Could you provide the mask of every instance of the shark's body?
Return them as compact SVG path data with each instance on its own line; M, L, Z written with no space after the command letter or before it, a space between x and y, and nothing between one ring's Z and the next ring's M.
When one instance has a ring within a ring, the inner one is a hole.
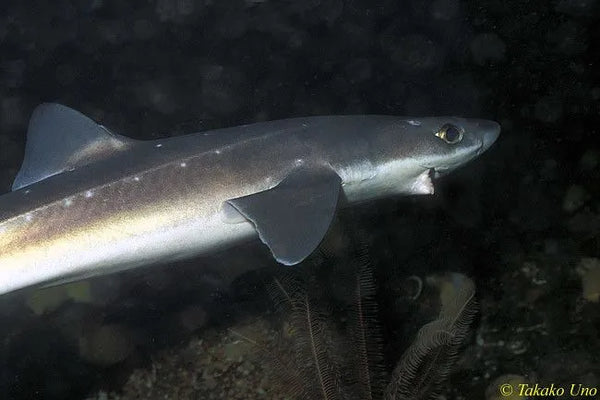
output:
M231 245L258 234L279 262L290 265L298 263L312 252L324 236L341 196L349 203L391 195L434 193L429 172L441 173L455 168L480 154L494 142L499 133L499 125L491 121L444 117L414 119L384 116L340 116L300 118L260 123L153 141L137 141L113 134L76 111L56 104L45 104L37 108L30 123L24 163L10 193L0 196L0 294L37 284L81 278L163 261L189 257Z

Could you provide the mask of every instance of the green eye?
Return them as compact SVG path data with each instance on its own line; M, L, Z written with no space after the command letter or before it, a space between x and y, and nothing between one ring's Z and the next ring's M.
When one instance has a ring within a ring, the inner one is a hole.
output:
M445 124L434 135L442 139L449 144L455 144L461 141L463 137L463 129L451 124Z

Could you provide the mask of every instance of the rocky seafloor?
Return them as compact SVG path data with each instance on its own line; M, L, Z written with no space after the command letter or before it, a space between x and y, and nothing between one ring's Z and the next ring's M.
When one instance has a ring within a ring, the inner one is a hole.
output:
M365 233L377 289L378 316L385 353L380 365L388 376L421 327L437 315L429 297L407 295L413 284L447 272L461 273L474 281L479 310L452 369L440 389L443 399L499 399L502 384L596 388L600 390L600 85L598 78L600 2L596 0L507 1L409 0L397 1L319 0L297 1L204 0L62 1L3 1L0 5L0 186L7 193L22 161L28 117L38 103L53 101L71 106L118 133L148 139L277 118L325 114L460 115L494 119L502 124L501 138L483 157L436 183L435 196L381 200L349 210L353 226ZM3 297L0 302L0 398L15 399L283 399L291 392L269 372L278 367L260 353L291 329L277 314L266 289L275 263L262 245L254 242L201 258L37 291L29 290ZM329 319L335 326L344 325L344 297L336 289L336 274L322 276L335 305ZM253 270L236 278L236 271Z

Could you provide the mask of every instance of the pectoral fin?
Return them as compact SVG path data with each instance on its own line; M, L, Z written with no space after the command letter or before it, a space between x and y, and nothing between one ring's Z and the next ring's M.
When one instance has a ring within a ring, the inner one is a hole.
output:
M325 168L313 169L306 168L295 171L274 188L262 192L226 201L246 218L254 224L262 242L268 246L276 260L285 265L293 265L302 261L315 250L325 235L333 218L337 205L341 183L341 179L334 171Z

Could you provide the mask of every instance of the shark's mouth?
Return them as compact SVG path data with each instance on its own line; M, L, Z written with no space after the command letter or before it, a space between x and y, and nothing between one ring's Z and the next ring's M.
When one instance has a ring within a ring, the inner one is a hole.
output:
M419 176L419 178L424 179L426 178L421 178L421 175L425 175L424 174L428 175L430 179L436 179L440 177L441 176L446 174L456 168L454 167L456 166L449 164L451 165L437 166L425 165L421 165L422 168L427 170L424 173Z
M444 175L450 171L452 169L449 167L440 167L438 168L431 168L429 171L431 177L435 179L439 178L440 176Z

